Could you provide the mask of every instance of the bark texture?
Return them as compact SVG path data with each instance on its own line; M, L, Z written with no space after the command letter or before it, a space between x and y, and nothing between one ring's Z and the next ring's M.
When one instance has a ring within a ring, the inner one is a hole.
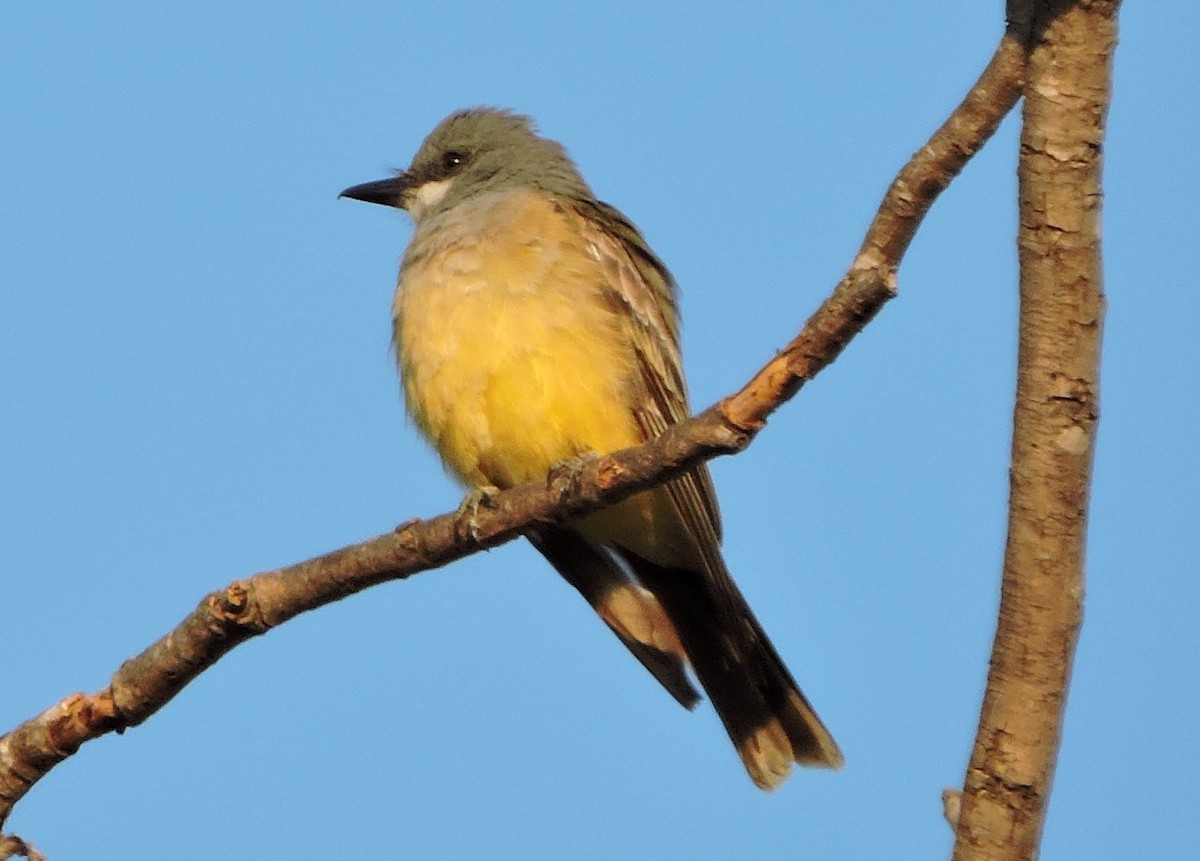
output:
M1086 521L1098 411L1100 343L1103 308L1100 246L1101 152L1116 31L1117 2L1052 2L1036 3L1025 77L1019 176L1020 339L1013 440L1009 516L1000 611L980 723L965 782L954 859L1034 859L1037 854L1060 741L1067 689L1083 608Z

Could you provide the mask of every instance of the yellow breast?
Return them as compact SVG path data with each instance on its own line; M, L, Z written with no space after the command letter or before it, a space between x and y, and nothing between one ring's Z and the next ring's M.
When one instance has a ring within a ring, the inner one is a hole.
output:
M637 361L619 316L603 299L601 267L573 227L572 218L552 202L530 191L501 193L461 205L429 225L422 224L406 253L394 306L396 348L409 411L449 468L466 484L507 487L545 475L551 464L592 450L603 453L643 441L629 407Z

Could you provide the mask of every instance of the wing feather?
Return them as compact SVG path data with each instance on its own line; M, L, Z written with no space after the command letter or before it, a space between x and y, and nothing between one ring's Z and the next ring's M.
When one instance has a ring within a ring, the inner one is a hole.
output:
M601 202L580 202L578 214L585 242L606 273L606 299L622 312L619 316L628 322L630 340L636 352L641 377L634 382L638 390L633 402L634 416L646 440L654 439L672 425L691 416L683 375L676 284L666 267L652 251L639 231L616 209ZM723 569L720 559L721 521L715 492L707 467L701 466L666 486L681 519L706 558Z

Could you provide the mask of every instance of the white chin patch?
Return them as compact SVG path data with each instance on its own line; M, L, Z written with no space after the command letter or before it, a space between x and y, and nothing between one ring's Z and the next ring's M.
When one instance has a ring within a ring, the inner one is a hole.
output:
M418 219L426 212L441 202L445 197L454 179L446 179L444 180L428 182L416 188L413 194L413 202L410 206L413 216Z

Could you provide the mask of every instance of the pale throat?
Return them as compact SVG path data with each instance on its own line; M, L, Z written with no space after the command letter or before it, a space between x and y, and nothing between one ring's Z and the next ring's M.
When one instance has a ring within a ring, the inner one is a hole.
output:
M417 187L414 191L408 209L413 218L418 220L428 211L439 204L445 197L453 182L453 178L427 182Z

